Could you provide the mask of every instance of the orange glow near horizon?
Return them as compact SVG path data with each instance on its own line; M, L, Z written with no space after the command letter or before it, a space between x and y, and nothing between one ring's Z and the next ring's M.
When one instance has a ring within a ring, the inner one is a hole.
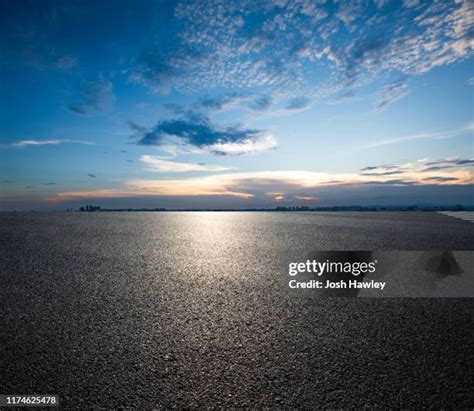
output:
M462 185L474 183L473 174L469 169L461 169L426 172L416 162L400 166L400 171L395 175L348 173L344 174L303 171L298 170L253 172L229 173L200 177L166 180L129 180L124 182L124 187L117 189L104 189L89 191L71 191L59 192L46 200L50 203L61 203L66 201L86 199L138 197L147 196L233 196L241 198L254 198L256 192L266 193L273 196L275 200L283 200L288 191L317 189L322 187L341 186L347 185L352 186L367 184L381 184L388 183L394 185ZM297 199L305 201L317 200L315 196L294 194Z

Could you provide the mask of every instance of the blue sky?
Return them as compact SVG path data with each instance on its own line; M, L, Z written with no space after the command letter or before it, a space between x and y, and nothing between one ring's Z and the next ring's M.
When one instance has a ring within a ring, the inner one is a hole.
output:
M473 71L474 5L467 1L368 0L358 1L177 1L0 1L0 42L0 124L1 209L62 209L90 203L113 207L269 207L289 205L324 206L346 204L473 204Z

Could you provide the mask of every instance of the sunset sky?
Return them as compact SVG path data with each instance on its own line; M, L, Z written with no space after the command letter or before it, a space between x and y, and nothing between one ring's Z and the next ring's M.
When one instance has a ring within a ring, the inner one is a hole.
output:
M106 207L235 208L299 205L315 206L361 204L474 204L473 175L474 3L467 1L369 0L334 1L284 0L262 1L49 1L0 0L0 195L0 209L62 209L90 204Z

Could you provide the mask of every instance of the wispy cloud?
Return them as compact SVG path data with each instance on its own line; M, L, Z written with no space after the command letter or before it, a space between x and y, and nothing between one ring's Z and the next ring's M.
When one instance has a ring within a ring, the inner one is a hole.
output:
M350 90L348 91L344 91L336 95L335 96L324 100L324 103L332 105L348 103L358 100L362 98L361 96L357 96L354 91Z
M318 200L318 197L317 197L310 195L297 195L294 197L298 200L307 201L314 201Z
M448 174L457 174L459 170L466 172L472 176L472 167L474 167L474 159L470 158L447 158L445 159L438 159L434 160L426 159L419 160L413 163L409 163L398 165L392 165L370 166L364 168L360 170L360 174L364 176L380 177L389 176L395 176L396 179L409 173L417 173L417 181L432 181L443 182L460 181L460 177Z
M352 187L372 185L393 186L452 185L474 184L473 172L467 167L420 173L431 160L421 160L416 162L393 166L398 172L396 178L382 173L377 174L351 173L328 173L294 170L247 172L221 174L190 178L163 180L127 180L123 189L117 189L75 192L60 192L49 200L58 202L90 198L114 198L152 196L231 196L243 198L252 198L256 196L269 196L285 198L305 197L309 200L318 196L318 192L323 188L334 187ZM375 166L371 170L380 168Z
M209 165L202 163L189 163L179 162L173 161L169 159L153 156L148 155L144 155L140 157L140 161L146 165L150 169L154 171L163 172L183 172L198 171L217 172L221 171L234 170L235 168L220 166L213 165Z
M248 101L249 96L244 94L233 92L235 93L228 93L222 94L218 96L205 96L200 99L198 105L202 108L206 110L216 111L220 111L224 109L236 107L240 106L241 103Z
M418 6L420 4L420 0L403 0L403 6L409 8Z
M388 106L397 101L401 99L409 94L409 90L406 82L406 78L403 78L388 84L379 91L377 96L379 100L376 107L377 110L385 110Z
M92 145L96 144L94 142L79 140L67 140L52 139L48 140L22 140L12 143L6 145L12 147L19 147L36 146L48 145L71 144L75 144Z
M69 55L63 55L59 57L54 61L53 65L55 68L64 70L72 68L76 66L77 64L78 59L76 57Z
M457 181L457 178L453 177L438 177L434 176L436 177L428 177L423 179L423 181L432 182L442 182Z
M235 108L242 108L254 111L264 111L269 109L272 104L272 97L265 94L243 93L231 92L233 93L226 93L214 96L206 96L201 98L196 106L200 109L207 111L222 111Z
M108 113L112 110L115 100L112 83L104 78L99 78L101 79L90 81L82 81L79 85L79 93L77 101L71 103L67 106L68 110L74 114L84 116L102 114Z
M451 159L443 159L432 161L426 162L424 168L419 171L423 172L428 172L437 171L455 168L466 167L474 167L474 158L466 159L453 158Z
M457 129L440 132L422 133L390 138L383 139L374 141L366 145L366 148L370 148L405 142L416 140L429 139L443 139L452 138L463 135L470 134L474 131L474 123L472 123Z
M295 111L300 111L304 109L308 108L311 103L310 99L306 97L296 97L298 98L294 98L287 102L287 103L285 107L286 110Z
M77 67L79 60L68 48L64 41L58 42L56 37L60 29L59 25L71 26L72 20L66 22L69 6L54 3L32 4L28 5L15 3L4 3L2 7L2 25L1 30L3 42L2 47L2 60L0 64L8 64L25 63L39 70L49 70L64 71ZM77 21L77 14L74 12L74 21Z

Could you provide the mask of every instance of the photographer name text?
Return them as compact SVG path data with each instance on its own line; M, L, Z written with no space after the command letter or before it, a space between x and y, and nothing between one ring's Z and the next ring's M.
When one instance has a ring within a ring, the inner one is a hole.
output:
M305 262L293 262L289 264L288 274L292 277L304 273L309 273L321 278L324 274L337 276L337 278L317 279L312 279L303 281L292 279L289 281L288 286L293 289L299 288L304 289L378 289L383 290L386 285L386 281L362 280L365 274L370 274L376 272L377 260L369 262L336 262L327 260L323 262L314 260L308 260ZM339 278L344 275L344 278Z

